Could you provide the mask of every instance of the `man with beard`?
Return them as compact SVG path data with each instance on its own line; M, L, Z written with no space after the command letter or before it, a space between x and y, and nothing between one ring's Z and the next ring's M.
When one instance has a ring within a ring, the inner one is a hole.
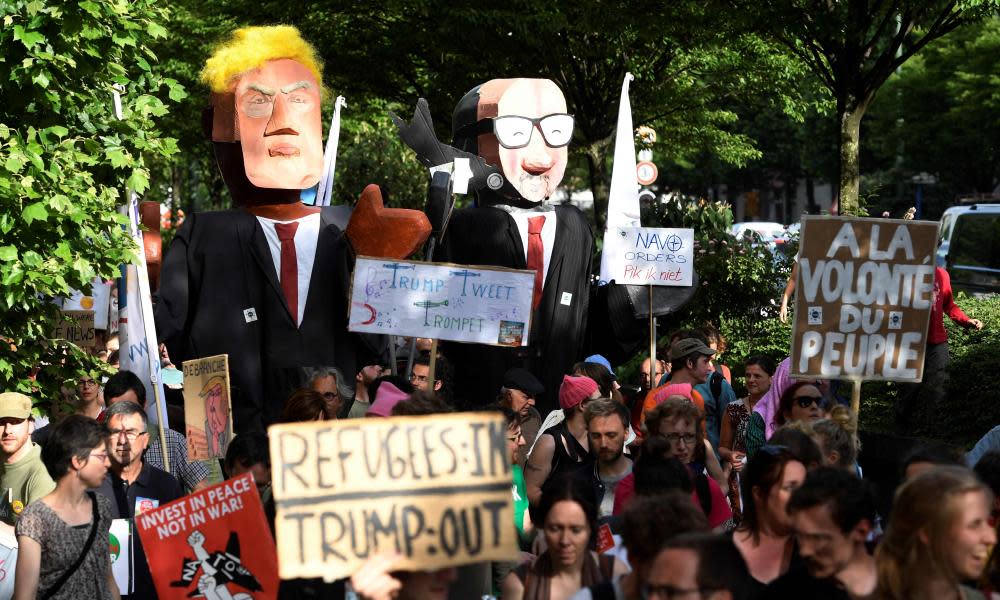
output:
M40 458L40 446L32 443L31 436L34 429L34 420L31 414L32 400L27 396L13 391L0 394L0 464L0 529L14 535L13 527L21 513L28 504L46 495L54 489L55 485Z
M183 496L181 486L173 476L144 462L143 455L148 443L147 418L143 409L135 402L121 401L113 404L105 411L108 434L107 449L111 467L97 492L111 500L113 518L133 519L141 513L149 511ZM137 599L156 599L157 595L141 541L138 536L133 536L134 594L126 594L126 590L122 590L122 596Z
M364 417L373 399L369 394L368 386L384 374L385 370L381 365L374 364L363 367L357 374L356 378L355 391L353 403L348 414L348 418L360 418Z
M800 598L805 596L822 600L834 600L869 597L875 589L877 581L875 559L867 552L866 541L875 521L876 513L875 497L870 485L842 469L831 467L820 467L810 472L801 486L792 493L786 508L792 520L801 558L805 564L805 568L791 570L770 585L764 596L768 598Z
M599 483L600 493L597 498L599 505L598 517L612 516L614 505L615 489L620 481L632 472L632 460L624 454L624 446L629 419L629 412L625 406L613 400L603 398L590 402L586 407L584 413L587 426L591 454L595 456L595 478Z

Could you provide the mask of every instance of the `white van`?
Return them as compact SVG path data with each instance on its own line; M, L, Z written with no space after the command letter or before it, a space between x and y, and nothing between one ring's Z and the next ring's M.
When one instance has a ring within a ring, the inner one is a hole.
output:
M940 219L939 240L936 263L948 271L954 289L977 293L1000 292L1000 204L971 204L949 207Z

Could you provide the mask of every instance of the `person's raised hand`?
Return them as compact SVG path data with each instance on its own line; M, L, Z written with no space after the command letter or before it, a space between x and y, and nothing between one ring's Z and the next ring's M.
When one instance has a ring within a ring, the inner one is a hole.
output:
M392 553L382 553L369 558L355 574L350 579L351 585L355 592L361 600L392 600L396 598L402 587L402 583L390 574L393 566L398 562L400 555Z

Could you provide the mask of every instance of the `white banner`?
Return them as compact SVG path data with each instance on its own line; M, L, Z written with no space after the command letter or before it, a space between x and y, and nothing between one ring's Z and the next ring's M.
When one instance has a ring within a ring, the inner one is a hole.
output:
M104 282L101 278L95 277L92 282L89 296L82 290L75 290L71 296L63 301L63 310L81 310L94 311L94 329L105 330L109 328L109 309L111 284Z
M626 227L608 229L603 248L602 274L606 264L609 280L613 280L618 284L676 286L691 286L694 269L693 229Z
M629 84L633 77L631 73L626 73L622 85L615 143L614 156L604 239L606 248L610 238L618 227L640 227L639 187L636 171L636 158L633 123L629 97ZM613 273L614 263L609 262L606 253L602 255L600 278L601 285L615 279Z
M134 593L134 583L132 570L133 566L133 554L131 528L130 519L113 519L109 533L109 546L112 574L122 595Z
M353 276L349 325L349 331L420 337L503 346L527 346L529 339L532 296L535 272L491 267L472 267L441 263L427 263L388 259L358 257Z

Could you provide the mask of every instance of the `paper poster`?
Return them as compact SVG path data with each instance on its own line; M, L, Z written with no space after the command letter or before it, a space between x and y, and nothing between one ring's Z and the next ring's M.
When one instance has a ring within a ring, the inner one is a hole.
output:
M15 536L6 532L0 532L0 598L4 599L8 599L13 596L16 566L18 553L18 545Z
M505 346L527 346L529 339L532 295L535 277L535 272L492 267L472 267L441 263L429 263L359 257L356 262L352 283L349 331L423 337L445 340Z
M233 431L231 407L228 360L228 355L218 355L199 359L184 361L182 365L183 371L186 432L189 459L195 461L224 458Z
M369 557L378 552L398 552L402 557L396 568L429 570L475 562L510 561L519 559L511 490L512 473L507 450L507 427L501 415L492 413L464 413L458 414L284 424L269 427L273 488L277 508L276 531L281 578L324 577L329 580L349 576Z
M838 217L804 217L802 221L792 345L792 376L831 379L921 381L930 313L933 300L937 224L932 222Z
M630 227L618 227L608 229L602 252L602 268L606 268L609 279L619 284L677 286L691 286L694 269L693 229Z
M119 589L122 594L130 594L134 592L133 568L133 550L131 524L129 519L113 519L109 534L109 545L112 573Z
M95 314L93 310L63 310L62 314L63 318L52 334L52 339L64 339L81 347L92 347L96 346L95 327Z
M136 517L136 530L142 541L158 596L162 600L185 600L190 597L227 598L251 597L255 600L277 599L278 589L277 563L273 540L252 475L247 473L179 499Z
M109 328L109 316L110 300L112 284L106 282L100 278L96 277L92 281L91 288L86 292L75 289L68 299L63 300L63 310L83 310L94 311L95 317L94 325L96 329L105 330Z

